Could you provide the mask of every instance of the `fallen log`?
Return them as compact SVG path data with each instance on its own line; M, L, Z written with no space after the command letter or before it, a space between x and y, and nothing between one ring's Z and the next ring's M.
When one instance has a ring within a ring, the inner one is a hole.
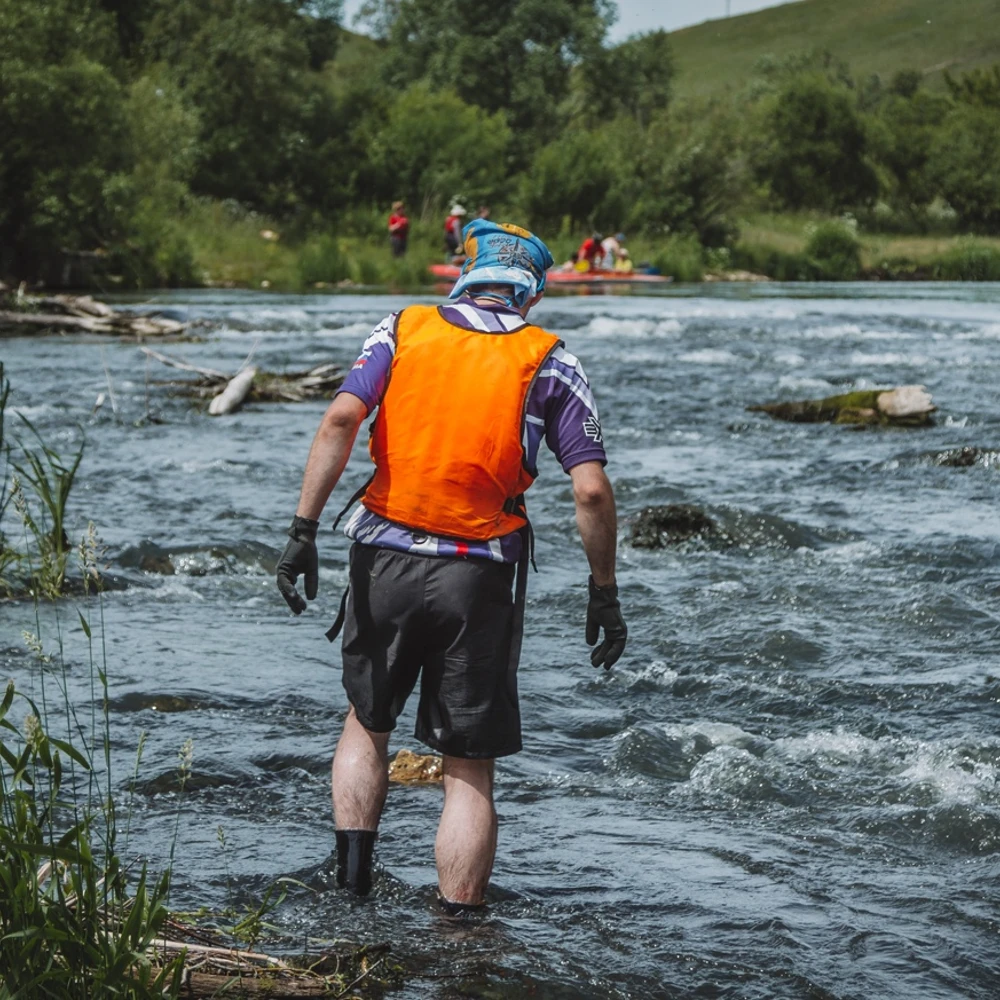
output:
M787 421L813 423L820 422L860 425L927 426L933 423L931 415L938 410L923 385L912 385L889 389L862 390L815 400L770 403L746 407L751 412L763 412L776 419Z
M91 333L136 338L178 336L186 330L188 324L175 320L116 309L89 296L76 296L62 295L47 297L36 297L19 294L12 299L8 297L2 304L15 307L0 310L0 331L18 334L45 333L50 331Z

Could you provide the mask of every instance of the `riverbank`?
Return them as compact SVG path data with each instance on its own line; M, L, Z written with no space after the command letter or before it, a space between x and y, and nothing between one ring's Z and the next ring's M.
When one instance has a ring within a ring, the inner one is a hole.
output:
M1000 239L956 234L915 235L864 232L848 220L813 214L752 216L739 221L736 237L728 248L705 248L691 236L637 237L628 242L634 262L649 262L679 282L697 282L743 272L778 280L1000 280ZM276 224L255 214L234 219L221 204L201 205L187 221L197 275L205 286L270 288L286 291L374 285L405 291L430 283L426 268L443 260L438 225L414 219L408 252L402 259L393 258L381 232L380 220L368 214L350 219L344 235L286 236ZM856 239L859 269L846 271L809 251L818 230L838 226ZM557 262L569 258L584 234L566 232L546 236Z
M787 281L892 280L1000 281L1000 239L941 231L925 235L870 232L849 217L786 213L749 215L737 220L728 246L709 249L691 235L636 236L627 242L634 262L649 263L678 282L769 279ZM408 292L433 284L427 268L444 260L439 219L412 219L408 250L403 258L393 258L384 234L382 214L361 208L345 217L336 233L300 224L284 224L230 202L199 200L191 203L175 226L184 247L185 263L176 269L170 283L182 287L250 288L289 292L373 287ZM144 286L141 279L114 260L95 255L64 270L63 285L106 292ZM564 226L559 233L543 233L558 263L570 258L585 234ZM494 212L496 219L509 216L502 208Z

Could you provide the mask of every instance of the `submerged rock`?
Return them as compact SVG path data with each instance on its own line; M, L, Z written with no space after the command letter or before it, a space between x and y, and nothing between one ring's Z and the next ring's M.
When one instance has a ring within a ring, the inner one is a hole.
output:
M436 755L421 755L406 749L401 749L389 766L388 776L390 781L406 784L435 783L442 781L443 777L442 766L442 758Z
M978 464L985 465L995 464L1000 458L1000 450L969 446L966 446L934 453L931 457L935 465L957 468L969 468Z
M717 523L696 506L685 504L672 504L644 508L632 524L631 543L634 547L653 549L681 543L691 538L718 535Z
M763 412L776 419L794 422L828 422L838 424L869 425L928 426L933 423L931 415L938 409L923 386L912 385L889 389L862 390L815 400L769 403L747 407L750 412Z

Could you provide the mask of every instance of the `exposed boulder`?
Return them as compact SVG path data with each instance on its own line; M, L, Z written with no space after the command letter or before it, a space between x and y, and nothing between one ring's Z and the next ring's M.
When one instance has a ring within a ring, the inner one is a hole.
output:
M657 549L681 543L692 538L719 535L719 529L717 523L696 506L685 504L673 504L662 506L645 507L632 523L631 544L637 548Z
M776 419L794 422L849 424L860 425L927 426L932 424L932 414L938 409L923 386L913 385L887 389L862 390L815 400L769 403L747 407L750 412L763 412Z

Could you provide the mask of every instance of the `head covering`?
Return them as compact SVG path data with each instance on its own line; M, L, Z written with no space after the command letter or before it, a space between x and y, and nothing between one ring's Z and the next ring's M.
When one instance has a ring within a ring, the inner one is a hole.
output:
M515 292L513 302L520 308L545 288L547 269L553 265L553 258L545 244L530 232L512 224L498 224L485 219L475 219L463 229L464 250L468 256L461 273L450 294L450 298L457 298L477 285L496 284L513 286Z
M450 210L450 216L463 216L467 214L466 209L460 203L455 203Z

